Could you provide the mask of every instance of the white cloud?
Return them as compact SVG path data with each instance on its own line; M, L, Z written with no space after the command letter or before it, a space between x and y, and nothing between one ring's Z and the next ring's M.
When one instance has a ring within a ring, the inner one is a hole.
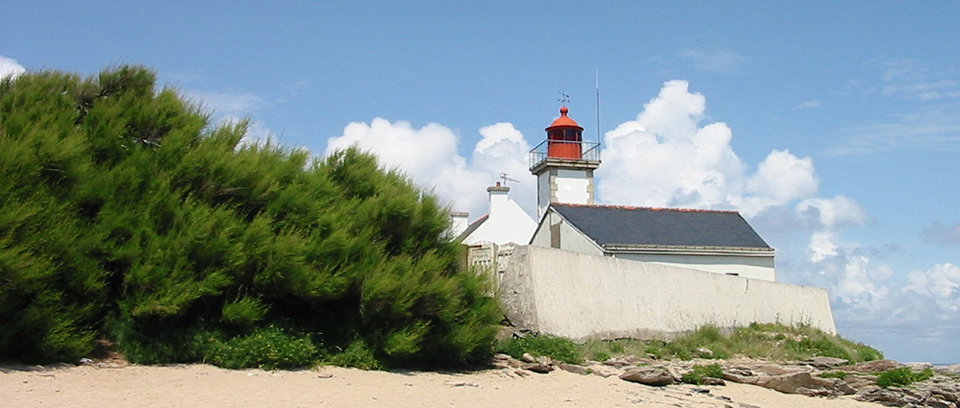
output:
M811 260L814 262L819 262L838 255L838 246L833 242L836 238L835 234L828 232L819 232L812 235L808 249L811 254Z
M768 207L784 205L795 200L814 196L819 188L819 180L815 173L812 160L808 157L801 159L787 151L774 150L760 163L755 174L751 176L747 182L745 191L748 195L744 200L743 210L750 214L754 214Z
M956 319L957 314L960 310L960 267L948 263L935 265L932 269L925 271L913 271L908 276L908 285L903 288L903 292L908 295L915 294L932 300L936 307L929 311L937 316L940 320Z
M450 129L433 122L418 129L404 121L391 122L382 118L375 118L370 123L354 122L345 127L343 135L329 139L324 155L328 155L334 151L355 145L362 149L376 154L385 167L399 169L422 187L437 194L446 202L452 204L454 210L469 211L473 219L487 212L487 197L485 189L497 181L500 173L505 173L519 182L510 182L511 196L529 212L535 207L535 180L526 167L526 155L530 147L521 133L508 123L498 123L480 129L481 139L475 147L469 159L458 154L460 137Z
M731 207L731 196L739 195L743 186L743 173L745 167L729 145L733 133L725 123L714 123L699 127L705 115L705 99L702 94L689 92L687 81L670 81L665 83L659 95L644 106L644 110L635 121L626 122L606 134L602 168L598 172L598 187L600 199L607 203L684 207Z
M15 59L10 58L0 55L0 78L4 78L10 76L15 78L26 71L24 67L19 64Z
M784 206L802 199L815 198L819 188L819 181L810 157L799 158L785 150L774 150L759 164L755 173L747 175L747 167L732 149L732 130L723 122L702 124L706 116L706 103L704 95L690 92L687 81L674 80L665 83L659 95L646 104L636 120L623 123L605 135L602 167L597 173L600 200L609 203L654 206L738 209L749 217L774 207Z
M858 226L862 225L866 222L868 217L866 211L854 200L845 196L839 195L832 198L812 198L804 200L797 204L796 211L801 217L812 220L817 225L831 229L841 227Z
M707 51L693 49L680 52L679 55L684 58L693 61L695 67L702 70L709 71L728 73L734 72L738 70L746 63L747 59L740 55L733 52L723 50Z

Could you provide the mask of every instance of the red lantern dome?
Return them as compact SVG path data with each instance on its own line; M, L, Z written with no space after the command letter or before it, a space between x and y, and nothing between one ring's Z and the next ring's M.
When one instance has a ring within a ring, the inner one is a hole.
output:
M548 158L581 159L582 153L582 134L583 128L578 125L577 122L568 116L568 108L564 105L560 110L561 116L554 121L550 126L546 128L548 143Z

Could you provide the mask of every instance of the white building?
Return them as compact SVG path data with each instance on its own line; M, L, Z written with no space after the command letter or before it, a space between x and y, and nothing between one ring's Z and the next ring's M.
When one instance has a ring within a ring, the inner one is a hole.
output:
M487 191L489 195L489 213L485 215L472 223L461 233L457 239L464 244L470 246L481 245L485 243L491 243L502 246L508 244L524 245L528 243L536 228L537 224L516 202L509 198L510 188L497 182L495 186L488 187Z
M775 282L774 251L736 211L685 210L615 206L575 205L554 203L550 205L531 241L531 245L557 248L577 252L660 264Z
M582 128L568 116L568 108L562 107L558 118L546 130L548 139L531 151L531 172L538 177L538 205L540 221L531 240L531 245L668 265L721 274L735 275L748 278L775 281L774 251L737 212L676 209L663 209L594 205L594 187L593 172L600 166L598 144L582 142Z

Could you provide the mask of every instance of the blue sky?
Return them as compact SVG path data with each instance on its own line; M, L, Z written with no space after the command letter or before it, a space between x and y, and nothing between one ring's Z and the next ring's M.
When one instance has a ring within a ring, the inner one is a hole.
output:
M960 82L960 4L951 2L523 2L262 2L58 2L13 0L0 3L0 74L53 68L92 75L110 64L143 64L157 71L164 84L203 104L217 121L252 117L251 138L272 138L289 147L305 147L318 155L352 142L361 144L474 218L485 214L486 187L503 171L518 179L510 195L531 213L535 211L534 179L527 173L526 151L544 138L543 130L557 115L559 90L570 94L570 113L586 130L586 138L597 139L596 81L601 89L600 123L604 162L596 173L600 203L731 209L740 210L777 252L777 280L828 288L841 335L879 347L892 359L960 363Z

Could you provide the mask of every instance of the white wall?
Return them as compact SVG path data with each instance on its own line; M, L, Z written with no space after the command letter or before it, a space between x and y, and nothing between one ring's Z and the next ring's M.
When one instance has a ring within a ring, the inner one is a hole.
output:
M667 337L696 329L705 324L714 324L721 327L735 327L757 322L761 323L808 324L831 333L836 332L826 290L821 289L704 272L658 264L631 261L548 248L526 246L516 248L501 282L500 291L508 318L519 327L581 340L592 337L611 338L629 337L646 339L662 336Z
M485 242L490 242L502 245L508 243L527 244L537 227L537 223L515 202L509 198L506 191L491 191L489 196L490 204L490 212L487 220L469 235L463 239L462 244L473 245Z
M771 281L775 281L775 269L773 253L769 256L705 255L677 254L646 254L630 253L628 254L615 254L616 258L645 262L652 262L660 264L693 269L708 272L722 274L735 274L741 277Z
M538 174L538 218L542 217L551 202L551 197L552 191L551 187L552 177L549 170L545 170Z
M592 204L589 187L591 181L585 170L572 170L558 169L554 181L557 187L556 196L557 202L571 204Z

